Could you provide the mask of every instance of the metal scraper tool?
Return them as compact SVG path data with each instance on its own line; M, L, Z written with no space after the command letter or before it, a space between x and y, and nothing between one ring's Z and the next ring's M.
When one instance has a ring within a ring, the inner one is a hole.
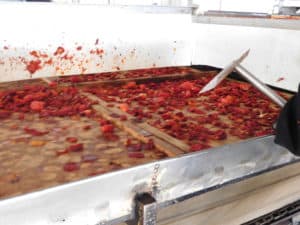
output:
M286 103L287 101L270 88L261 81L245 68L239 64L243 61L244 57L245 59L248 55L250 50L247 50L241 57L231 63L227 66L218 74L206 85L205 85L199 93L203 93L213 89L214 88L224 79L232 72L235 70L237 72L241 75L260 91L267 96L276 104L282 108Z
M214 88L224 80L235 68L238 65L248 56L250 49L249 49L244 53L239 57L239 58L235 60L224 68L221 72L220 72L206 85L201 89L199 93L203 93L208 91Z

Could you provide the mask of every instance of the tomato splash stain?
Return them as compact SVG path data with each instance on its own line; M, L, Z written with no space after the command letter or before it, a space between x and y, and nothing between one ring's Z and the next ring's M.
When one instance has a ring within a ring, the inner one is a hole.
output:
M62 47L58 47L54 54L55 56L63 54L65 51L66 50Z
M28 62L26 68L31 74L32 74L41 69L42 68L41 65L41 60L32 60Z
M276 82L280 82L286 79L283 77L279 77L276 81Z

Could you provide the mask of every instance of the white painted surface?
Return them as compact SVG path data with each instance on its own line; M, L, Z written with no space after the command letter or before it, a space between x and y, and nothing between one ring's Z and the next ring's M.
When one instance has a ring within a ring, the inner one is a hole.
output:
M300 80L300 30L294 30L244 26L222 25L196 23L192 24L190 15L186 14L139 13L118 8L111 8L89 5L21 4L0 4L0 11L1 30L0 39L0 82L13 80L30 79L30 74L26 69L26 62L36 59L28 53L33 50L38 50L49 55L47 59L42 59L43 63L49 58L53 58L53 64L44 66L31 77L45 77L63 75L96 73L108 71L124 70L153 67L174 66L197 64L223 67L247 49L251 49L249 57L244 61L243 65L265 82L272 85L295 91ZM53 55L58 46L63 46L69 56L73 56L72 60L65 60ZM104 53L101 57L89 52L96 48L103 49ZM284 81L276 82L280 77L284 77ZM99 38L99 44L95 46L95 40ZM75 50L79 46L83 46L81 51ZM6 45L8 49L4 49Z
M201 64L219 67L223 67L249 48L251 49L249 56L242 63L245 67L266 83L276 86L291 90L296 91L300 80L300 30L275 29L255 27L239 26L204 24L193 24L196 42L192 60L192 64ZM284 77L284 80L278 82L279 77Z
M276 0L208 0L210 1L204 0L193 0L193 3L199 5L201 10L203 11L212 10L235 11L246 12L253 12L270 13L272 12L275 1Z
M190 64L191 53L189 31L191 24L191 17L187 14L146 14L114 8L91 5L37 4L27 4L0 4L0 11L1 30L0 39L0 81L5 81L31 78L30 74L26 69L26 65L32 60L37 60L28 53L33 50L38 50L48 55L45 59L41 59L42 64L50 58L54 61L52 65L46 65L31 75L34 77L39 77L111 71L139 68L185 65ZM60 55L55 56L54 52L60 45L67 51ZM104 55L90 54L90 50L104 49ZM70 60L61 59L66 53L74 58ZM82 46L82 50L77 50L77 46ZM99 44L95 45L96 39L99 39Z

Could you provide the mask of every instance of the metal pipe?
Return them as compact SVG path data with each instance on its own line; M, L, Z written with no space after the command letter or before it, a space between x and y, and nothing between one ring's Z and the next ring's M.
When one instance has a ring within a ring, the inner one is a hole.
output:
M258 79L250 72L247 69L240 65L237 65L235 68L236 71L251 83L258 89L267 96L275 103L282 108L283 108L287 101L270 88Z
M220 84L222 80L223 80L232 72L233 72L236 67L237 66L248 56L250 49L247 50L247 51L243 53L240 57L232 62L228 65L221 71L207 84L200 90L200 94L208 91L214 88L219 84Z

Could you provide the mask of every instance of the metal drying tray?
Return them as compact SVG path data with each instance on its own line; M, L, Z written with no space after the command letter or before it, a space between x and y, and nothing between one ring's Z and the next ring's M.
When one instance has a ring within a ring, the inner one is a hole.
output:
M152 193L156 200L158 209L187 199L214 189L220 188L227 184L237 182L300 160L273 142L274 136L266 136L219 147L196 153L189 154L175 158L168 159L126 169L71 183L0 201L0 224L7 225L54 225L58 224L71 225L79 225L114 224L134 218L134 199L136 194L145 192Z

